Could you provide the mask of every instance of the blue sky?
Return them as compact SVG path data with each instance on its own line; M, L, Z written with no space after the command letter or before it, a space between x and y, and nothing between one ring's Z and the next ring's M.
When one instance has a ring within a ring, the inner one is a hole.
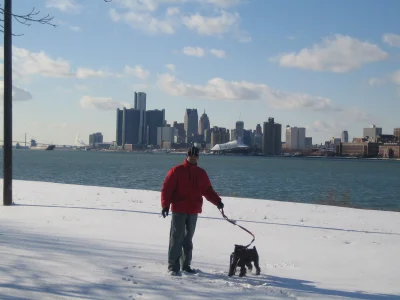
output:
M320 143L334 136L339 137L342 130L349 130L349 138L362 136L362 128L375 124L382 127L385 133L392 133L394 127L400 127L397 114L400 109L400 23L398 17L400 2L395 0L377 1L367 0L338 1L230 0L113 0L110 4L99 0L13 0L14 13L27 13L34 7L44 15L51 14L57 27L35 24L29 27L13 22L13 33L25 35L13 38L14 52L14 140L23 140L25 133L41 142L73 145L77 133L86 141L91 132L103 132L105 141L115 140L117 107L133 105L134 91L147 92L147 109L165 108L167 122L183 122L185 108L197 108L201 113L205 109L212 125L231 129L239 118L244 121L246 129L252 129L272 117L281 124L307 128L307 136L312 136L315 143Z

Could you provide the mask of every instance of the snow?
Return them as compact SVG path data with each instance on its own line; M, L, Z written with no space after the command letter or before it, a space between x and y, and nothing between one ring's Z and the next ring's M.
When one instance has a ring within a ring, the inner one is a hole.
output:
M167 274L167 254L170 217L163 219L160 213L160 192L22 181L14 181L13 186L15 206L0 206L0 300L25 299L279 299L400 299L400 213L363 210L306 204L223 197L226 215L255 234L255 245L260 257L261 276L249 272L246 277L228 277L229 257L235 244L248 244L252 238L248 233L224 220L215 206L206 201L196 227L192 267L200 270L199 274L173 277Z

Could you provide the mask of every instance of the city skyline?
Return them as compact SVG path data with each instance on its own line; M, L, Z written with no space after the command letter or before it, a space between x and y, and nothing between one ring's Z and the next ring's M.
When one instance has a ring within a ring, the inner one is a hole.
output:
M205 110L212 126L234 129L237 121L243 121L245 129L254 129L272 117L284 128L288 125L306 128L307 136L312 137L315 145L335 137L340 138L343 130L348 130L349 139L362 136L363 129L375 124L389 135L398 126L396 113L400 107L400 67L397 62L400 52L400 35L396 11L400 11L400 2L388 0L383 7L378 1L365 3L359 0L324 3L313 1L302 3L290 2L291 10L284 10L289 1L232 1L162 0L130 1L114 0L110 3L95 1L88 3L70 0L33 0L28 3L19 0L12 6L16 13L29 12L33 6L43 13L53 15L58 28L43 25L23 26L14 21L13 31L24 36L13 37L14 122L13 140L24 140L25 133L42 143L73 144L76 134L86 137L95 132L103 132L104 141L115 141L115 108L134 107L134 92L145 92L147 96L147 110L165 109L165 118L169 124L184 122L185 109L196 108L200 115ZM315 26L315 15L319 15L324 21ZM371 17L381 20L375 24L370 22ZM282 141L286 140L282 129Z

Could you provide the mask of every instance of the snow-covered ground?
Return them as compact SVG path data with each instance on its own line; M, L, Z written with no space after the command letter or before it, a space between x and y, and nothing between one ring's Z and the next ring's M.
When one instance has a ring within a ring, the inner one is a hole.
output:
M223 219L215 206L205 200L204 210L198 222L194 239L193 267L202 270L196 275L168 276L166 267L170 217L163 219L160 214L160 192L57 184L39 182L13 181L15 206L0 207L0 300L25 299L256 299L400 299L400 213L362 210L284 202L223 197L226 215L254 233L256 237L255 243L260 257L261 275L257 277L253 272L242 278L227 276L229 257L235 244L248 244L252 238L249 234Z

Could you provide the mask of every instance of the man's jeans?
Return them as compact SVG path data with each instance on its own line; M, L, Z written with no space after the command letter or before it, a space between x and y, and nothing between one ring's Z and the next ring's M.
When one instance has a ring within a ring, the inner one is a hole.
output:
M174 213L173 211L172 215L168 255L168 270L177 272L180 271L180 264L182 264L182 269L191 265L192 255L193 246L192 239L195 231L197 219L197 214ZM182 247L183 249L183 256L182 253Z

